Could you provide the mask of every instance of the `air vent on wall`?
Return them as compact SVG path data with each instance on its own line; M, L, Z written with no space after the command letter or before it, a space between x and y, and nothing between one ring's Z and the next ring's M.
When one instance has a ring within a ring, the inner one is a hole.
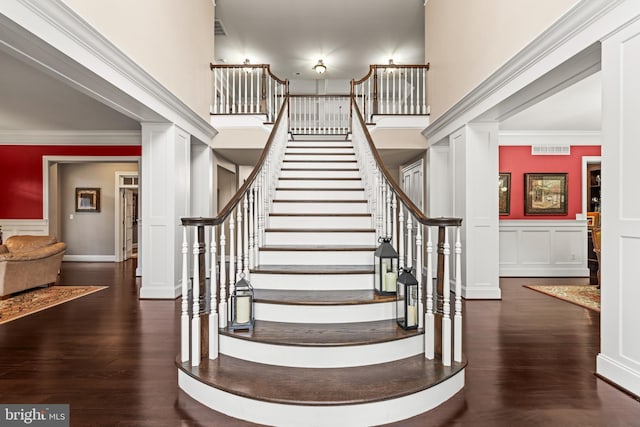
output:
M532 149L531 154L534 155L570 155L570 145L532 145Z
M220 19L215 19L214 28L214 32L215 36L224 36L226 35L226 31Z

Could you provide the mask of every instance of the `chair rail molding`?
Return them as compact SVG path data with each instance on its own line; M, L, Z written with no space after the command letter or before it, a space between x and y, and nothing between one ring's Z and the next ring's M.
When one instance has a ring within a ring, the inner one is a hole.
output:
M141 131L79 131L57 130L0 130L0 145L90 145L113 146L141 146Z

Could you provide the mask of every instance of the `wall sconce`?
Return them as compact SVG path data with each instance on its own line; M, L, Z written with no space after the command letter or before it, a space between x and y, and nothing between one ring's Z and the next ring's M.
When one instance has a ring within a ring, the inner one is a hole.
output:
M312 68L316 73L321 74L325 73L327 68L322 59L319 59L316 65L315 64Z

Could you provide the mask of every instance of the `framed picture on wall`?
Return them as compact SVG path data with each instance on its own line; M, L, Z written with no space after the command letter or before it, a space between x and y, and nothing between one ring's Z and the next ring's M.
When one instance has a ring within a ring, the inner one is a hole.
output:
M76 188L76 205L75 212L100 212L100 188Z
M567 173L527 173L525 176L525 215L566 215L568 212Z
M511 173L500 173L498 182L499 204L499 215L509 215L510 211L510 190Z

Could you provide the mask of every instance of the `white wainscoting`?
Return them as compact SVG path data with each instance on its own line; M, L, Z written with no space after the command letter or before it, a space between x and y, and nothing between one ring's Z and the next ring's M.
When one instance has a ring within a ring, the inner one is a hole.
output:
M0 219L0 226L2 230L3 241L6 241L10 237L14 235L49 235L49 227L48 220L44 219Z
M589 277L589 272L587 262L587 226L585 220L501 220L499 224L499 232L500 276L523 277Z

